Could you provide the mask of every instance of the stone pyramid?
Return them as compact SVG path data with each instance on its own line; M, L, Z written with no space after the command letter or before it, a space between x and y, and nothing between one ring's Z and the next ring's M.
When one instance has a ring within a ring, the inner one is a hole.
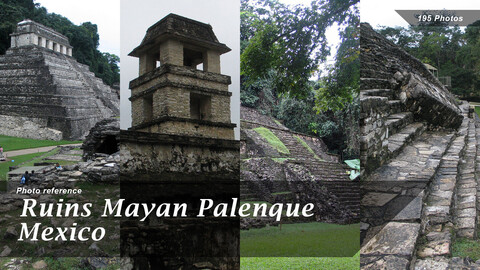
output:
M67 139L74 140L84 138L90 129L99 121L106 118L119 115L119 95L117 91L106 85L90 71L88 66L77 62L72 56L72 48L69 44L68 38L47 27L30 20L26 20L18 23L16 32L11 34L12 42L5 55L0 56L0 134L38 139Z

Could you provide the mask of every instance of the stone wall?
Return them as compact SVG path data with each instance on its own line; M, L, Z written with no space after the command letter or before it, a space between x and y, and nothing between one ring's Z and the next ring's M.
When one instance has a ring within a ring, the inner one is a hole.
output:
M148 172L154 174L184 173L193 174L209 174L220 177L231 174L237 175L239 170L239 161L240 157L238 141L213 139L152 133L125 131L121 131L121 141L120 150L124 158L122 170L122 175L132 175L141 172Z
M128 202L151 203L184 203L188 205L187 217L166 217L158 218L153 215L143 222L136 220L125 220L121 225L121 251L123 256L133 257L136 269L239 269L239 218L215 218L211 216L197 217L200 199L205 198L212 199L216 202L231 202L232 198L239 198L239 141L128 131L120 131L122 160L120 167L121 171L121 197Z
M421 62L373 30L369 24L361 23L361 30L360 47L361 51L360 58L361 62L360 97L361 108L360 119L360 142L362 175L367 175L393 157L418 134L422 132L426 126L438 128L458 128L462 121L463 116L455 98Z
M371 169L379 167L386 159L388 155L388 129L386 123L388 110L387 97L370 97L361 95L360 100L361 104L360 123L360 135L361 171L370 171Z
M62 139L62 133L61 131L50 128L47 127L47 122L43 119L35 118L31 118L16 116L12 116L0 115L0 134L9 136L26 138L42 140L57 140L57 141Z
M463 117L454 96L447 90L435 76L433 76L421 62L373 30L370 25L362 22L360 43L361 49L361 78L371 78L382 79L390 81L395 91L395 96L399 98L405 105L408 111L413 112L416 119L421 119L435 125L450 128L458 128L462 121Z
M151 125L151 120L157 120L163 117L192 118L190 107L190 100L193 94L200 95L205 98L209 99L208 106L208 112L204 114L202 120L219 123L230 124L230 102L231 92L228 92L228 86L231 81L229 76L201 71L193 68L176 66L168 64L164 64L158 68L131 81L130 86L133 95L129 98L132 102L132 124L135 129L142 125ZM203 132L191 132L192 128L187 128L188 132L184 134L182 129L173 132L167 131L165 132L175 134L197 135ZM228 139L233 137L218 136L218 138ZM178 126L186 124L174 123ZM213 136L214 133L208 136Z

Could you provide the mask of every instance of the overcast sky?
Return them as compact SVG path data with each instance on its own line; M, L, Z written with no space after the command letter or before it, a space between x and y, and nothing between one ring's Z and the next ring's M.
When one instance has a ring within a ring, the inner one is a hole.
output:
M360 6L361 22L368 22L372 27L377 28L379 26L389 26L394 27L396 26L407 27L408 23L399 15L394 10L436 10L440 9L473 10L480 10L480 0L462 0L458 1L452 0L408 0L396 1L374 0L360 0Z
M34 3L39 3L48 10L48 12L59 14L67 18L75 24L79 25L85 22L91 22L97 25L100 39L99 51L107 52L119 55L120 53L120 0L83 0L79 1L51 0L35 0Z

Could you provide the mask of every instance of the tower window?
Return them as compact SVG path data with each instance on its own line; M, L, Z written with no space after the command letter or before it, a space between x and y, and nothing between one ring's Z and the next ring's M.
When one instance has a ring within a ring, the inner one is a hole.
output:
M150 95L143 98L143 108L144 122L148 122L153 120L153 95Z
M211 97L209 96L194 93L190 93L190 117L193 119L204 120L208 120L210 119L211 109Z
M184 66L186 66L196 68L198 69L198 64L199 66L202 62L203 64L203 52L193 50L185 48L183 49L184 55Z

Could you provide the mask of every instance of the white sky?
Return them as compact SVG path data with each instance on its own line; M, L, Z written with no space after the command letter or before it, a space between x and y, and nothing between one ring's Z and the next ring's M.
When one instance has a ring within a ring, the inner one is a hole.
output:
M111 53L118 55L120 54L120 0L89 0L73 1L51 0L35 0L34 3L39 3L51 13L57 13L67 18L75 24L79 25L85 22L91 22L97 25L100 39L99 42L99 51Z
M399 15L394 10L436 10L441 9L472 10L476 10L480 9L480 1L476 0L418 0L387 1L384 0L360 0L360 6L361 22L368 22L372 27L377 28L380 26L389 26L394 27L396 26L407 27L408 23Z

